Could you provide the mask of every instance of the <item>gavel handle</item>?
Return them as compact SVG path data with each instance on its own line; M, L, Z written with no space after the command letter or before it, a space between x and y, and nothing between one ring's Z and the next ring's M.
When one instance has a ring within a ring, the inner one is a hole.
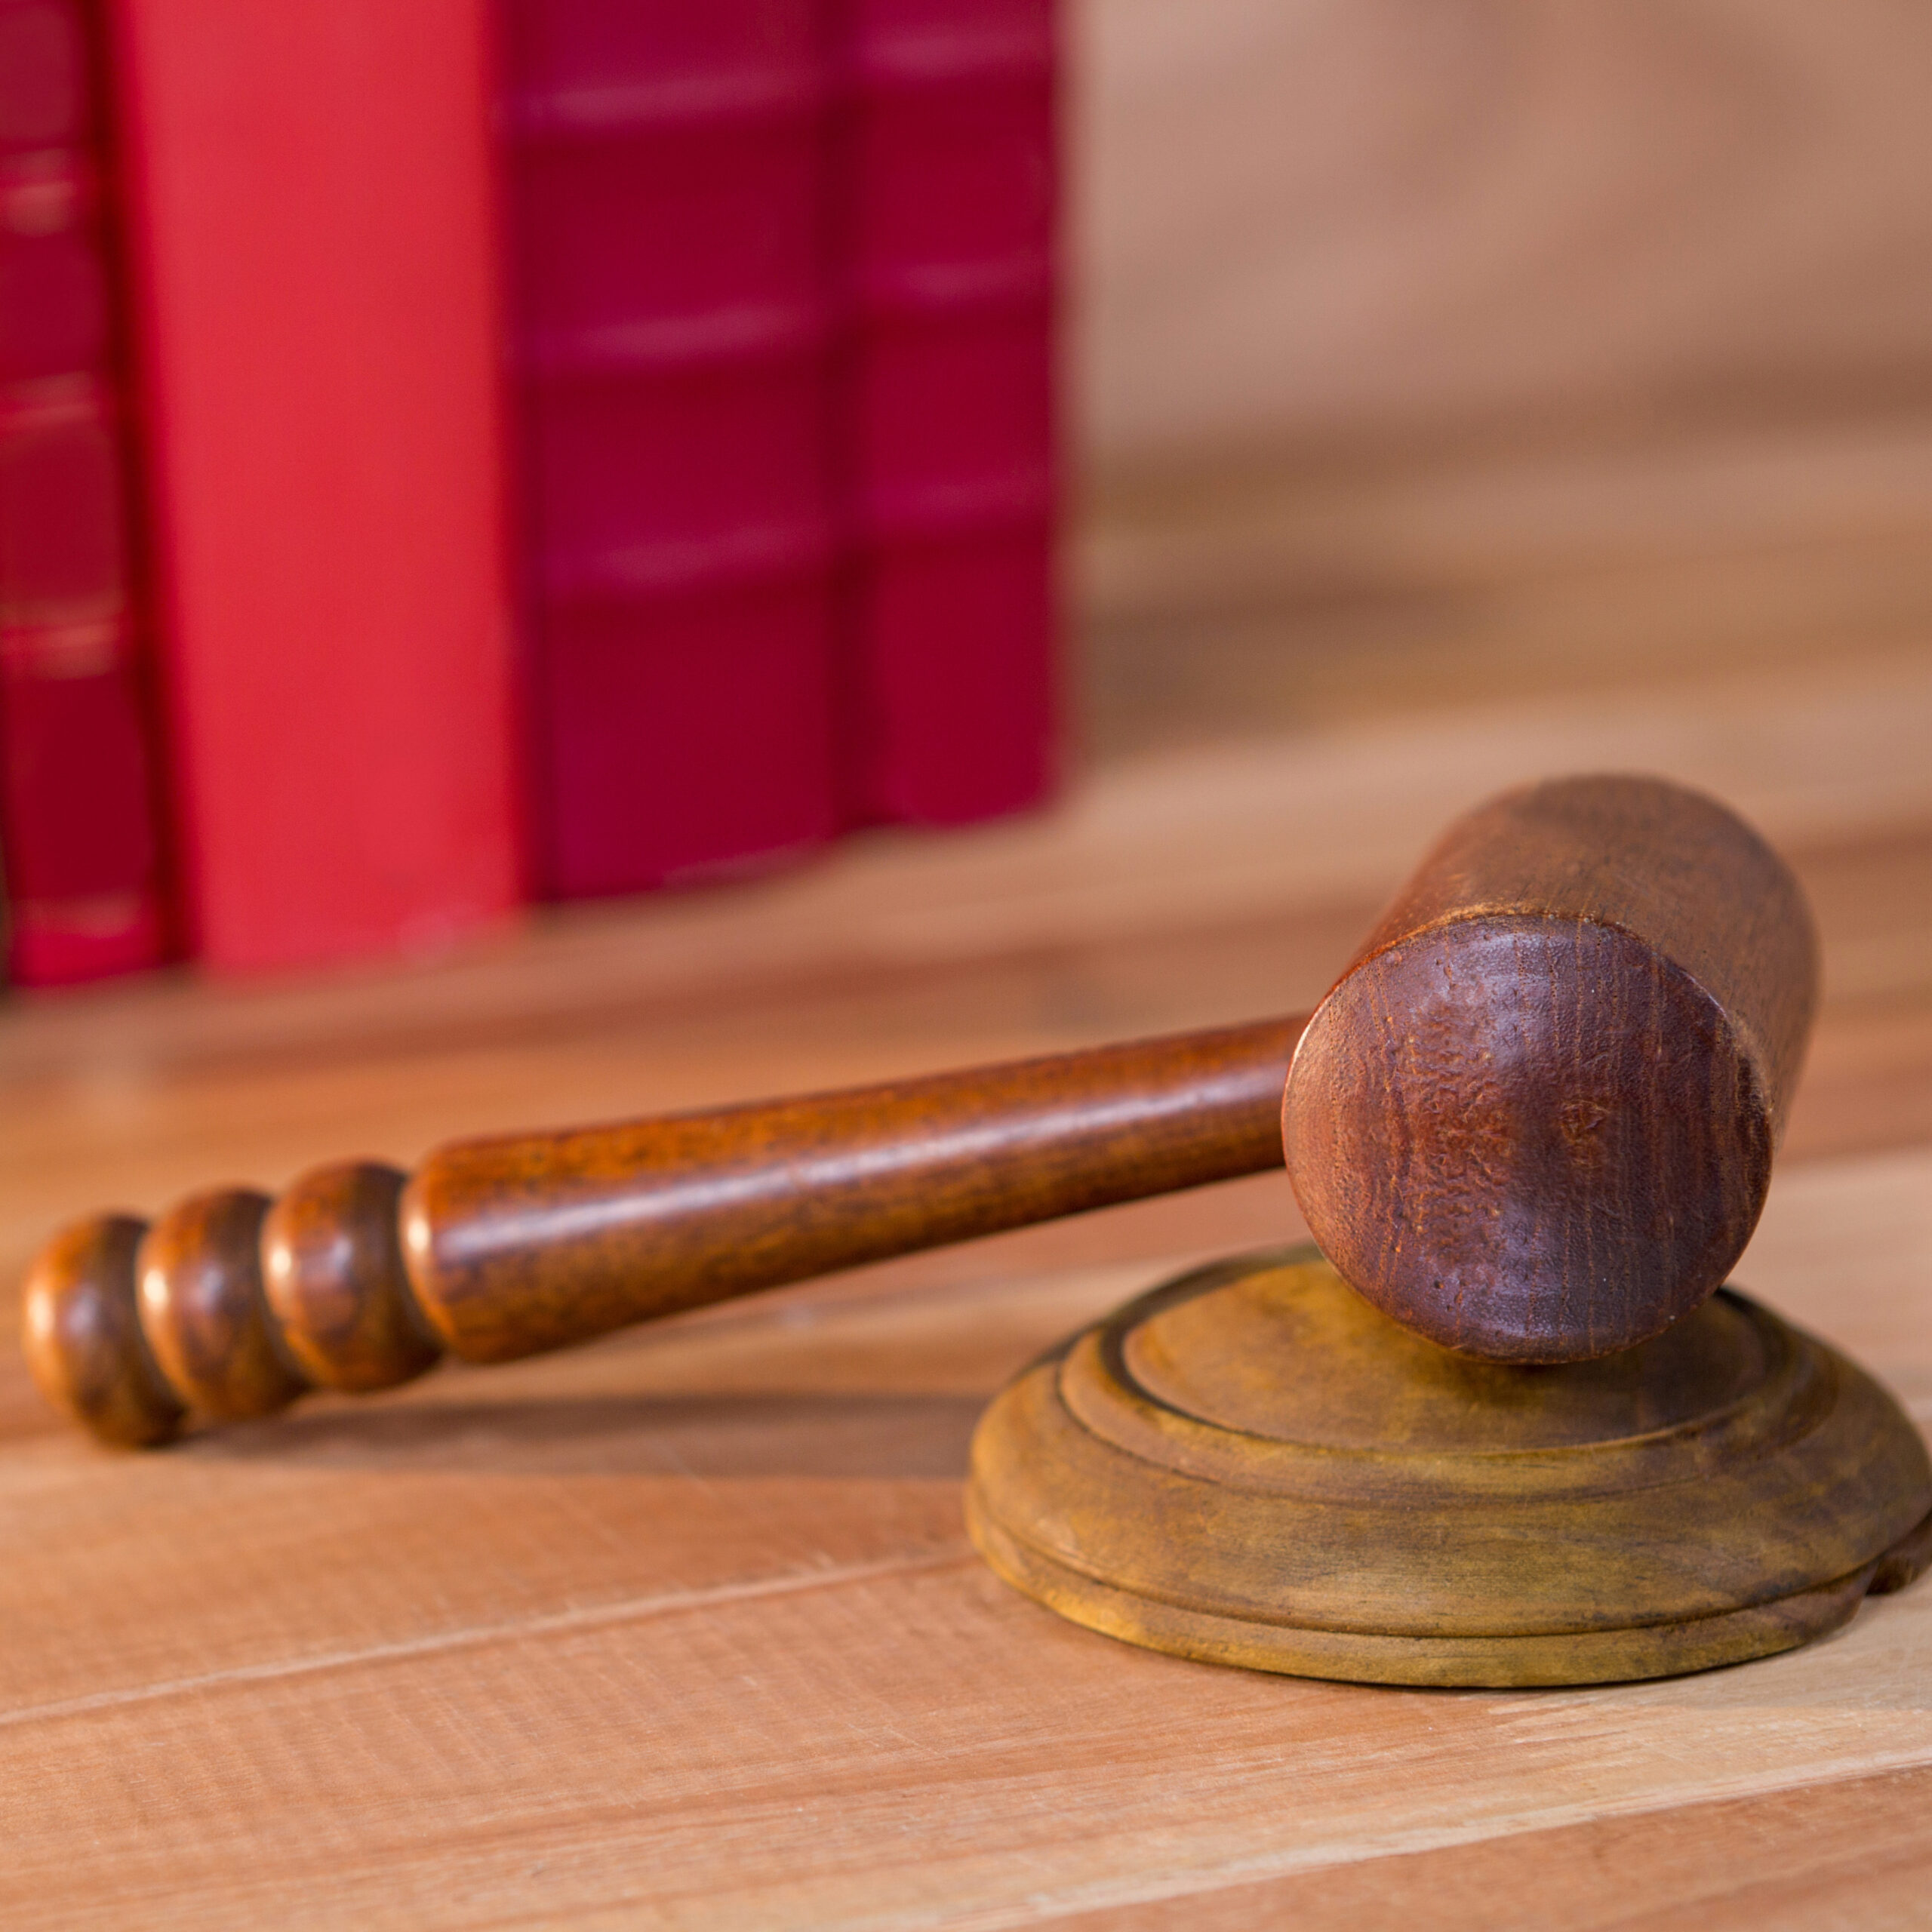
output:
M312 1386L362 1391L405 1382L447 1350L473 1362L503 1361L561 1346L650 1318L894 1255L1280 1166L1281 1096L1303 1016L855 1090L569 1132L459 1143L434 1153L412 1179L371 1162L328 1167L300 1179L278 1201L240 1189L194 1196L149 1228L128 1216L99 1217L57 1236L28 1278L25 1347L43 1390L106 1440L135 1444L166 1440L192 1409L224 1420L272 1413Z

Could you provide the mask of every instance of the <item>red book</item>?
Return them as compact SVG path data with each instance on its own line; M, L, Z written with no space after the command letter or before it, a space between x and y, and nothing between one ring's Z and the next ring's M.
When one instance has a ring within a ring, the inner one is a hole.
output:
M552 897L608 894L765 863L829 837L838 826L832 746L835 595L826 198L829 131L820 0L506 0L506 58L516 393L521 421L537 887Z
M151 719L146 697L142 632L131 595L128 451L115 380L113 309L91 109L92 51L75 0L0 0L0 831L10 903L9 972L22 984L68 983L154 964L165 952Z
M518 807L503 517L488 0L113 0L119 93L130 166L140 355L162 542L163 641L177 776L183 878L200 951L216 967L254 969L374 955L430 945L504 916L519 897Z
M955 823L997 814L1037 801L1051 786L1056 735L1053 543L1054 497L1053 300L1056 179L1052 0L847 0L843 30L851 105L842 230L854 311L845 469L851 495L855 599L848 686L851 805L857 817Z

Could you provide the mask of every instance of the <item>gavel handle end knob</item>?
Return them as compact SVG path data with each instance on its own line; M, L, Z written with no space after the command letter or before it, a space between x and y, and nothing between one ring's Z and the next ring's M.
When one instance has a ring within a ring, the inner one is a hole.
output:
M45 1397L104 1443L122 1447L156 1447L177 1435L186 1417L186 1407L164 1377L140 1327L137 1291L137 1254L148 1226L132 1216L109 1214L75 1223L55 1236L38 1257L25 1284L22 1346L35 1381Z
M181 1201L151 1226L128 1215L101 1216L63 1230L38 1256L26 1281L22 1343L42 1393L103 1441L118 1447L155 1447L177 1436L191 1414L226 1423L272 1415L313 1388L365 1392L407 1382L435 1363L443 1351L409 1291L398 1243L396 1211L406 1177L377 1163L351 1161L310 1172L276 1201L251 1190L225 1188Z

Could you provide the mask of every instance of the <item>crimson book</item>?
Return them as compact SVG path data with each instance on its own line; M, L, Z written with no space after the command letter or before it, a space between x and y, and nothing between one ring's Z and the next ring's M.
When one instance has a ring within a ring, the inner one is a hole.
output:
M167 946L155 734L131 516L131 465L97 97L98 70L89 17L72 0L0 0L0 831L9 903L8 971L15 982L35 986L73 982L147 966L163 958Z
M1053 783L1057 730L1054 596L1055 22L1051 0L844 0L840 35L848 109L839 232L849 315L841 472L846 485L851 600L847 663L848 804L857 818L948 824L993 816L1038 801Z
M513 379L522 453L521 499L536 884L544 895L571 898L703 878L773 863L830 837L839 824L834 758L837 521L832 420L828 26L820 0L509 0L503 10Z

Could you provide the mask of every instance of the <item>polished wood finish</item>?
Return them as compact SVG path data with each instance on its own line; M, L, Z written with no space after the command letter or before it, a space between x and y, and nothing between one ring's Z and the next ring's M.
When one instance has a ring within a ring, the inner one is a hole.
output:
M139 1297L108 1272L128 1260L110 1217L63 1230L37 1261L26 1316L49 1394L108 1441L149 1444L170 1438L189 1409L229 1422L274 1412L311 1386L364 1393L411 1380L448 1349L471 1361L504 1361L589 1340L618 1327L843 1268L1278 1167L1279 1099L1300 1017L827 1094L593 1129L460 1143L432 1155L413 1179L375 1162L337 1164L304 1175L279 1201L235 1190L195 1196L163 1218L140 1249ZM132 1410L151 1350L177 1402ZM91 1312L116 1294L137 1307L148 1334Z
M135 1291L136 1255L147 1224L129 1215L102 1216L66 1229L41 1251L23 1285L23 1352L41 1392L104 1442L122 1447L148 1447L171 1439L185 1420L185 1406L158 1367L142 1331Z
M400 1385L432 1367L444 1352L410 1291L398 1236L398 1205L408 1177L398 1170L375 1162L350 1162L316 1170L303 1177L275 1201L262 1226L259 1241L266 1304L284 1346L315 1386L358 1393Z
M1761 1209L1817 1002L1818 946L1811 913L1790 870L1734 814L1699 794L1660 780L1603 777L1549 781L1494 799L1452 826L1403 888L1309 1023L1284 1094L1282 1134L1288 1170L1308 1223L1345 1276L1389 1314L1444 1346L1497 1360L1554 1363L1617 1352L1659 1334L1715 1291L1743 1251Z
M974 1434L966 1518L978 1549L1008 1581L1076 1622L1130 1641L1213 1663L1376 1683L1496 1687L1635 1681L1734 1663L1787 1650L1841 1627L1870 1589L1902 1588L1932 1561L1932 1464L1898 1403L1861 1370L1737 1294L1709 1300L1658 1337L1616 1355L1545 1367L1472 1361L1401 1327L1361 1299L1311 1245L1211 1265L1137 1300L1036 1362L992 1404Z
M271 1202L266 1195L246 1189L219 1189L195 1195L164 1214L146 1232L134 1259L141 1329L165 1378L186 1406L219 1421L238 1421L272 1414L288 1405L309 1385L282 1347L264 1298L259 1238Z
M1724 808L1663 781L1605 777L1542 784L1460 820L1423 863L1320 1008L1309 1035L1300 1017L707 1113L456 1144L435 1153L411 1180L368 1163L309 1176L269 1219L262 1251L266 1294L244 1284L238 1250L211 1257L203 1299L223 1299L222 1327L172 1312L165 1273L143 1305L177 1331L152 1337L156 1355L188 1405L229 1420L293 1399L278 1370L346 1390L393 1386L428 1367L440 1346L471 1361L503 1361L838 1269L1266 1170L1287 1155L1303 1212L1348 1278L1388 1312L1444 1344L1500 1359L1558 1361L1613 1352L1654 1334L1714 1291L1755 1225L1816 1004L1816 939L1801 892L1782 862ZM158 1237L185 1280L191 1226L233 1244L242 1224L197 1208ZM230 1389L209 1349L225 1333L252 1352Z
M403 1239L411 1279L423 1309L454 1352L472 1361L501 1361L574 1343L648 1318L879 1259L1262 1171L1279 1164L1278 1095L1303 1019L1297 1017L883 1086L580 1132L460 1144L431 1157L411 1183L403 1203Z

